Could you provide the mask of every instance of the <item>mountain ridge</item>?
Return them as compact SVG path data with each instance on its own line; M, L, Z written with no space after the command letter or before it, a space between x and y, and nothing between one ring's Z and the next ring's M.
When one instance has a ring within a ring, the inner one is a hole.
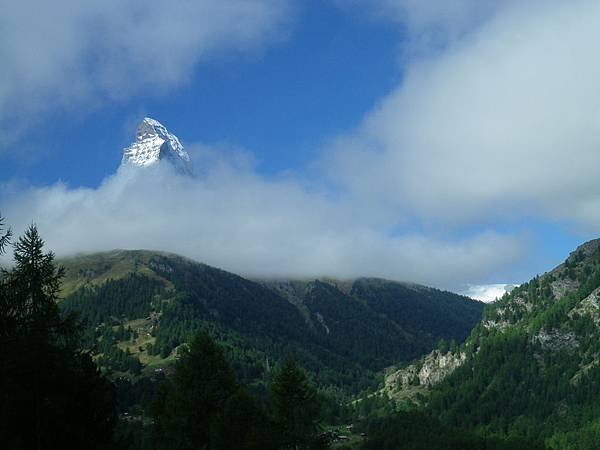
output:
M64 309L81 312L90 323L89 346L101 338L95 330L107 325L130 327L144 339L120 346L129 350L131 356L153 364L161 363L156 355L171 356L196 327L210 327L236 346L251 342L260 354L274 360L292 349L308 369L320 374L325 383L343 384L342 371L361 373L367 378L397 360L409 360L427 352L441 337L463 340L481 316L483 304L458 295L423 287L420 291L392 282L356 280L349 289L345 281L341 290L332 284L316 280L308 282L295 281L297 298L285 294L271 282L258 283L239 276L171 253L142 250L117 250L109 252L79 255L58 260L66 269L61 305ZM426 320L432 307L443 320ZM462 312L456 315L442 313L453 307ZM398 301L378 300L387 296ZM151 356L144 346L153 350ZM255 368L258 374L265 368Z

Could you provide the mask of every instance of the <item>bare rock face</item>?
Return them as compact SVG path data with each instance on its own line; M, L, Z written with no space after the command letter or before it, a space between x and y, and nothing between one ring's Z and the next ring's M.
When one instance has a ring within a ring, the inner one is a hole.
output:
M541 331L532 337L532 341L540 343L543 349L553 351L565 349L570 350L577 348L579 344L574 332L561 332L554 330L551 331Z
M435 349L433 352L426 356L422 363L421 369L418 374L419 384L421 385L430 387L438 384L442 381L464 362L466 358L466 354L464 353L453 354L449 352L444 354Z
M487 320L482 321L483 328L484 327L489 330L493 329L497 330L502 331L506 330L510 325L511 324L507 321L503 320L496 320L491 319Z
M555 298L559 299L564 297L568 294L572 292L576 291L579 286L579 282L577 281L566 278L564 279L558 279L552 282L551 285L552 292Z
M430 388L440 383L455 370L465 362L466 358L466 353L462 352L458 353L443 353L438 350L434 350L416 363L410 365L405 368L390 372L386 376L384 382L384 390L388 397L393 399L401 397L409 398L414 394L422 391L423 388Z
M587 315L593 320L596 325L600 324L600 288L597 288L584 299L580 302L578 306L574 308L568 313L571 318L575 315L581 315L579 316Z
M190 158L177 137L169 132L161 123L153 119L146 117L142 121L137 127L136 140L133 144L124 149L121 165L126 166L148 167L159 163L165 161L171 164L179 173L187 175L192 175L192 166Z

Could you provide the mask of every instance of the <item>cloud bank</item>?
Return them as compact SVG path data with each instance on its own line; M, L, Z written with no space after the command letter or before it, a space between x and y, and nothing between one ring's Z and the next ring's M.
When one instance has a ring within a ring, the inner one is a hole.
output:
M34 219L49 246L60 255L118 248L169 250L232 271L250 276L297 277L329 276L343 278L362 276L376 276L453 287L457 281L486 274L520 255L520 243L516 238L490 233L484 233L459 242L449 242L416 235L393 236L355 208L351 200L331 199L324 193L304 188L297 181L284 179L268 180L260 177L249 167L213 156L211 167L204 166L204 174L196 179L175 174L169 165L159 165L148 168L123 167L96 189L71 189L62 184L44 188L18 189L3 188L0 198L4 213L18 232Z
M18 230L34 219L51 247L60 254L116 248L149 248L169 250L249 276L378 276L460 289L463 284L489 282L490 275L515 263L527 248L519 234L494 231L514 228L524 216L547 221L569 221L592 230L600 225L600 186L596 174L600 156L600 66L595 47L600 40L600 5L595 1L459 2L392 0L357 0L405 27L411 36L410 47L424 45L433 51L415 51L406 61L402 83L368 113L360 127L335 138L318 165L326 184L302 178L265 178L249 166L218 157L206 159L198 180L181 179L163 168L151 173L121 171L106 180L98 189L78 189L59 184L45 188L3 188L0 198L3 211ZM75 96L128 95L144 86L168 87L185 79L195 61L217 48L237 48L248 40L258 45L285 16L278 3L258 0L222 8L221 3L199 2L202 13L193 9L165 24L183 22L184 38L166 38L166 46L141 39L155 24L152 11L132 9L116 20L131 24L132 30L119 37L120 22L90 26L114 37L85 63L73 79ZM66 84L54 60L70 65L80 61L91 41L71 32L65 39L73 48L54 59L41 57L45 76L17 82L18 89L42 100L48 95L56 103L71 101L60 87ZM6 109L7 88L20 72L10 70L0 78L0 96ZM248 17L248 28L230 35L227 23L233 17ZM141 67L148 77L131 86L129 74ZM212 22L201 34L186 17ZM14 60L21 69L35 62ZM149 57L169 53L166 61ZM322 187L333 181L335 190Z
M490 19L439 54L414 60L407 68L403 82L368 115L359 129L337 139L326 165L336 169L332 174L342 186L356 194L401 210L421 220L450 225L506 223L530 216L554 220L569 220L591 228L600 226L600 184L597 180L597 168L600 164L600 62L595 56L600 36L600 3L593 1L578 0L573 2L530 2L508 3Z
M490 284L488 285L472 285L468 287L469 288L462 293L465 295L478 300L489 303L501 298L505 294L509 292L516 287L515 285L497 284Z

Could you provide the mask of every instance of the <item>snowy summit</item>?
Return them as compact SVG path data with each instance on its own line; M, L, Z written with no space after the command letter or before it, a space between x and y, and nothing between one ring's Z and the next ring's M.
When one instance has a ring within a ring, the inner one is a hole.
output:
M159 121L146 117L142 121L137 127L136 136L136 141L123 151L122 165L129 165L145 167L156 164L160 161L165 160L169 161L180 174L192 175L192 166L190 158L177 137L169 132Z

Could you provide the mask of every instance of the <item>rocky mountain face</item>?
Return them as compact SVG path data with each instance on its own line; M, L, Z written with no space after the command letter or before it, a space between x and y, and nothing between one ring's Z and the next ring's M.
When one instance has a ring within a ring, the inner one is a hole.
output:
M123 155L121 165L124 166L145 167L157 164L163 161L170 163L176 170L179 174L192 175L192 164L189 156L176 136L172 134L159 122L151 118L145 117L137 128L135 142L123 150Z
M416 400L416 394L423 394L423 388L430 388L436 386L441 382L466 361L466 352L442 352L436 349L423 357L417 362L413 363L402 369L389 371L385 376L383 392L391 399L400 399L405 400L409 399Z
M388 371L383 390L390 398L427 404L433 413L452 424L468 427L480 427L502 433L524 433L541 439L551 448L591 448L579 445L591 435L600 440L600 295L600 240L593 240L580 246L558 267L518 287L495 303L486 307L483 318L459 349L446 353L435 350L411 365Z

